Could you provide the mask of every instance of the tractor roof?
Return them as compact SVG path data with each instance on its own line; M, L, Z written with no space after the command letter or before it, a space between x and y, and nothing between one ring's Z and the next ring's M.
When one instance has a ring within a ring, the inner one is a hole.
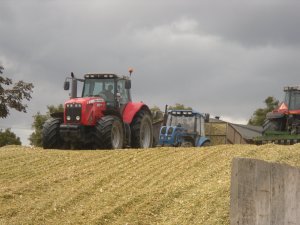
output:
M84 78L89 79L108 79L108 78L112 79L116 78L127 79L131 79L127 76L120 76L116 74L108 73L88 73L90 74L86 74L85 73Z
M193 110L168 110L168 114L171 114L175 116L192 116L199 115L203 116L203 114L195 111Z
M297 86L285 86L284 89L285 92L290 91L300 91L300 86L299 85Z

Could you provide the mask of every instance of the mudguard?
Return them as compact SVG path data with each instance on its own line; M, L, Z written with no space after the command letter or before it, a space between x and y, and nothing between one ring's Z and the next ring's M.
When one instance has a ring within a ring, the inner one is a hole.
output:
M196 147L200 147L207 141L211 142L210 141L207 137L200 137L196 146Z
M132 121L137 112L140 111L141 108L145 106L148 110L148 106L146 105L142 102L129 102L126 106L123 112L123 121L126 123L130 124Z
M282 118L286 115L284 113L274 112L270 112L266 114L266 119L277 119Z

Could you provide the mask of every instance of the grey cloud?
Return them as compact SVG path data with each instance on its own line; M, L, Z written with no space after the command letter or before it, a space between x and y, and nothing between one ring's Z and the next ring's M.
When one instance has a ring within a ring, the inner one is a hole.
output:
M127 67L133 67L133 95L135 100L142 100L151 105L173 104L179 101L200 111L207 112L237 121L246 121L257 107L263 106L263 99L270 95L281 98L283 85L299 83L298 74L300 69L299 58L299 2L290 0L286 1L272 0L246 2L234 0L226 1L209 0L167 1L114 0L96 1L40 1L30 0L22 2L2 0L0 11L0 26L1 30L0 43L0 61L5 67L5 74L16 80L22 79L35 84L34 94L27 115L12 111L12 115L8 118L0 121L1 126L25 127L29 130L33 115L38 111L45 112L47 105L63 103L69 95L61 89L64 79L72 71L79 77L88 72L112 72L127 75ZM21 128L18 132L24 136Z

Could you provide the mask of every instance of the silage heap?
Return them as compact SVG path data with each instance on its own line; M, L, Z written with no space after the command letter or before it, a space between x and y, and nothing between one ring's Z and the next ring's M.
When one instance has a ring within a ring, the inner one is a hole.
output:
M43 150L12 146L0 148L0 224L145 224L210 224L229 224L229 197L231 161L233 157L247 157L261 159L269 161L287 163L293 166L300 166L300 145L286 146L267 145L263 146L239 145L224 145L204 148L159 148L146 150L80 151Z

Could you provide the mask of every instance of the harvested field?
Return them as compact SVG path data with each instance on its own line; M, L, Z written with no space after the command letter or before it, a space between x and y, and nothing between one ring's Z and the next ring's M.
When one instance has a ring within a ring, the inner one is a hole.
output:
M229 204L230 170L232 157L250 157L270 161L287 163L294 166L300 166L300 145L288 146L279 146L270 144L262 146L242 145L225 145L202 148L159 148L146 150L84 151L43 150L38 148L30 148L11 146L0 148L0 224L126 224L130 225L157 224L179 224L183 225L202 224L229 224Z

